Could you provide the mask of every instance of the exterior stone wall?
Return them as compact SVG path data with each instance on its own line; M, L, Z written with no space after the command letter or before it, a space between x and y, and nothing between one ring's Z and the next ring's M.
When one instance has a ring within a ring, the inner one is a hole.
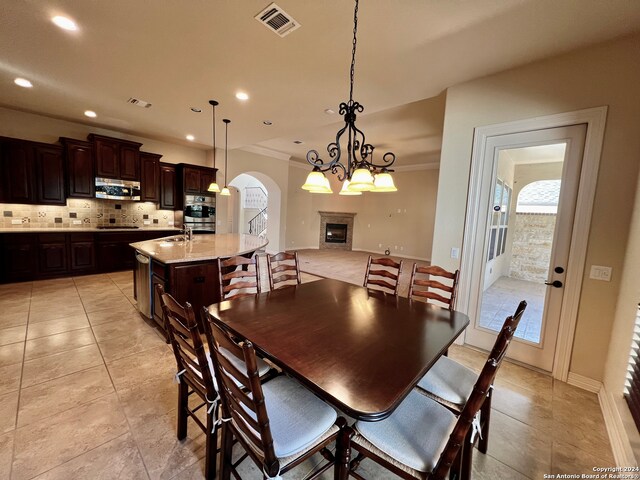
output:
M547 281L548 271L556 219L556 214L517 213L516 215L510 267L510 276L514 278L531 281Z

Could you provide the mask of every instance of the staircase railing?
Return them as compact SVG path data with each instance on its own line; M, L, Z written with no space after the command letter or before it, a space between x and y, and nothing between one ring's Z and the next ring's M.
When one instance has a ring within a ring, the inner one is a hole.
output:
M249 234L256 235L261 235L266 232L267 224L267 208L264 208L249 221Z

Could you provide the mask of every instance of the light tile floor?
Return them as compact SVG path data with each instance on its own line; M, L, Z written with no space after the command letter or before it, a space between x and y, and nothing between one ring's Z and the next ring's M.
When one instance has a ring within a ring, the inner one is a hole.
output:
M525 299L528 305L515 335L517 337L536 343L540 342L545 295L547 287L543 283L527 281L503 276L497 279L483 294L479 326L496 331L500 330L505 318L512 314L519 301Z
M204 435L191 423L187 440L180 442L175 439L177 392L172 380L176 365L171 351L154 329L141 319L134 308L131 272L116 273L56 280L0 285L0 480L55 479L203 479ZM488 455L474 454L474 479L539 479L546 473L589 473L593 466L610 466L614 463L596 396L521 367L506 362L497 378ZM325 253L301 252L303 269L318 274L329 272L335 277L358 284L365 271L360 253ZM451 348L451 357L478 371L485 355L465 347ZM393 478L369 462L362 463L362 473L370 479ZM241 472L245 479L263 478L251 462L244 463ZM284 477L300 479L314 466L315 458ZM304 281L315 280L311 275L304 275Z

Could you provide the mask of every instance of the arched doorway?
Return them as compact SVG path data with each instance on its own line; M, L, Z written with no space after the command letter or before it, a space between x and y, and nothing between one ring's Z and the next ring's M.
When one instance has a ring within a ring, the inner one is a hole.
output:
M237 193L232 196L230 208L231 224L231 231L237 233L249 233L257 235L263 234L269 239L268 252L278 252L280 243L280 225L281 191L275 181L263 173L250 171L241 174L233 178L229 184Z

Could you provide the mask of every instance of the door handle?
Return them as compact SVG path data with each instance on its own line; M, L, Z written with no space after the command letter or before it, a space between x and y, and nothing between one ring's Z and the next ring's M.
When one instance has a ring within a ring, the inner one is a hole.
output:
M556 288L561 288L563 285L562 281L556 280L552 282L544 282L546 286L547 285L552 286Z

